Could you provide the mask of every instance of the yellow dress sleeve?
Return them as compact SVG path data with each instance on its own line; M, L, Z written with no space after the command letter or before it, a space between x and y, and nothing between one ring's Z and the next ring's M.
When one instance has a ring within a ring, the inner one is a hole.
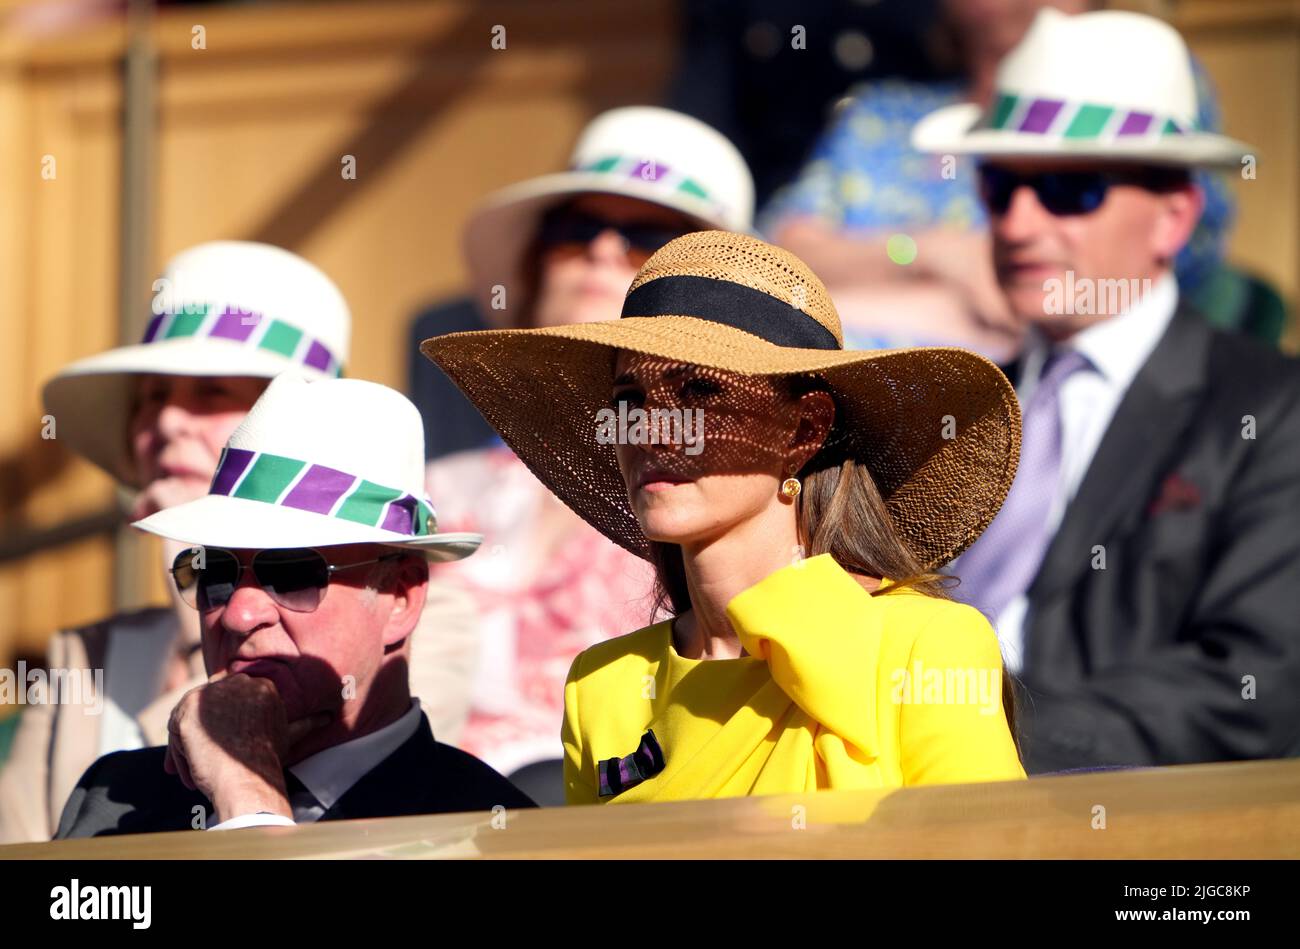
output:
M566 680L564 695L564 713L561 738L564 749L564 777L566 793L566 803L570 805L599 803L599 799L595 782L594 768L588 768L584 758L577 703L578 684L581 678L580 668L583 657L580 653L572 664Z
M976 782L1021 779L1026 776L1010 732L1002 697L1002 659L996 634L984 616L973 608L953 606L919 635L908 658L908 689L903 692L900 714L901 761L905 785Z

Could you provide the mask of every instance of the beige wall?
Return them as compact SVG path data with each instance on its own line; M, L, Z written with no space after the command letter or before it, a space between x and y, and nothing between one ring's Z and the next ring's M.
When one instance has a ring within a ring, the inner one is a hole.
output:
M0 255L0 371L0 527L8 537L18 525L51 526L102 505L112 496L107 481L64 452L58 442L43 440L38 384L66 360L116 343L115 288L119 137L113 118L118 99L115 63L98 49L79 44L64 61L5 38L0 47ZM0 570L0 660L12 648L32 648L50 623L90 619L105 606L111 564L108 539L100 538L53 550Z
M473 1L307 4L184 9L159 16L152 33L159 55L157 174L151 259L155 268L186 245L215 238L259 239L281 244L317 262L338 282L354 310L355 327L351 375L405 385L407 327L420 305L456 291L462 280L458 233L472 204L489 190L561 166L578 129L593 113L616 104L657 101L671 64L674 8L666 2L639 3L633 31L622 5L559 0L492 4L489 15ZM40 436L39 383L61 365L117 343L121 117L119 64L126 42L125 26L114 23L78 37L32 42L0 38L0 287L0 399L0 529L55 523L104 505L113 496L109 479ZM112 604L113 540L102 536L0 569L0 664L15 650L36 653L51 630L103 616ZM151 570L127 589L128 602L157 600L162 580ZM130 338L143 329L150 293L145 279ZM55 155L57 179L40 178L43 154ZM491 49L492 27L506 26L506 50ZM342 156L355 155L357 178L342 179ZM206 50L190 46L195 23L206 27Z

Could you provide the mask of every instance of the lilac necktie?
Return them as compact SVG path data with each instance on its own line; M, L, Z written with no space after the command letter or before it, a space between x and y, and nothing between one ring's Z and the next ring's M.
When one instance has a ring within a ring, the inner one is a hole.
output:
M997 516L971 547L958 559L955 571L962 581L953 592L955 599L976 607L994 620L1013 599L1027 590L1039 567L1051 537L1048 521L1060 475L1061 453L1060 387L1073 372L1092 366L1086 356L1074 349L1057 349L1049 355L1023 413L1021 455L1014 482Z

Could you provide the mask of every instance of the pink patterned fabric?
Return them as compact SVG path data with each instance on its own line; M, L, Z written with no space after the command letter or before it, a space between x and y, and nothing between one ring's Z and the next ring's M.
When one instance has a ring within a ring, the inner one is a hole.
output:
M648 564L609 541L565 509L574 522L570 535L544 563L536 553L539 516L558 502L507 447L497 446L450 456L429 464L427 486L436 506L440 531L477 531L485 536L479 552L463 561L434 567L441 577L469 589L479 606L481 626L479 658L473 684L470 715L459 744L506 775L531 762L563 757L560 739L566 675L575 656L590 645L640 628L651 622L653 571Z

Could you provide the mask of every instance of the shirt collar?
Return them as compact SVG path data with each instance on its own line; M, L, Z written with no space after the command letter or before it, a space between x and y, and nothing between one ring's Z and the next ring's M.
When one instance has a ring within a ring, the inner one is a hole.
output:
M322 750L294 765L289 769L313 795L325 811L329 810L342 796L366 774L383 761L416 733L422 717L421 707L418 699L412 699L411 708L397 720L382 728L362 736Z
M1076 349L1088 358L1093 368L1112 386L1120 390L1128 387L1163 335L1177 308L1178 290L1174 276L1167 272L1153 283L1149 292L1142 295L1135 304L1120 313L1085 328L1058 346ZM1031 327L1027 338L1019 381L1027 388L1036 380L1052 344L1037 327Z

